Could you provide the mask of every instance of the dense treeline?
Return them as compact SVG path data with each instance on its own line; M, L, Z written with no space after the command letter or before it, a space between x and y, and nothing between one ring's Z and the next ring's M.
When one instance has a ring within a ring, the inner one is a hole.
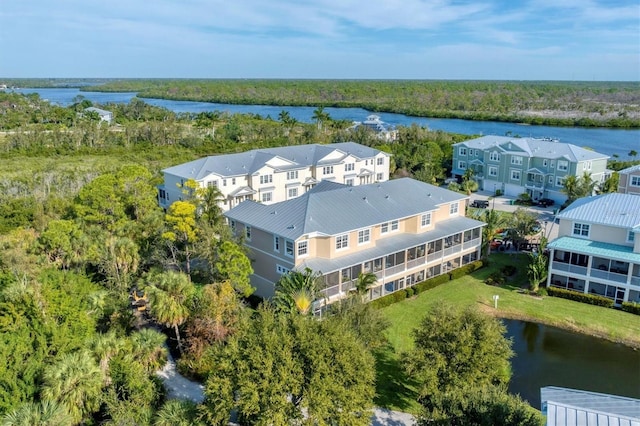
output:
M100 91L135 91L142 97L238 104L250 104L306 106L360 107L373 111L400 113L414 116L501 121L546 125L599 127L640 127L640 86L633 82L544 82L502 81L427 81L405 80L120 80L86 89Z

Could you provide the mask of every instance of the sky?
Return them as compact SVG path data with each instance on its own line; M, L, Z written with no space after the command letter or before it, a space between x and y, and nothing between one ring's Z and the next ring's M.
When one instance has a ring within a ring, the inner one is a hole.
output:
M640 0L372 0L224 0L0 0L0 77L25 78L297 78L320 79L436 79L640 81Z

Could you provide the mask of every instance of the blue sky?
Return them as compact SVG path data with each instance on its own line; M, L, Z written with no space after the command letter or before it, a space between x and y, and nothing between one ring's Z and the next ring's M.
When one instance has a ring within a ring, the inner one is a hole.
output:
M0 77L259 78L446 79L570 80L613 80L640 81L640 2L636 0L388 0L384 1L324 0L108 0L3 0L0 7Z

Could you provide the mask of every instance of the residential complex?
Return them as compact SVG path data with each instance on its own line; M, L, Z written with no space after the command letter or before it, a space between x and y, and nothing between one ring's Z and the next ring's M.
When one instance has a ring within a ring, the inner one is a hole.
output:
M628 194L640 195L640 165L634 165L636 166L629 167L619 171L619 179L618 192Z
M606 167L608 156L570 144L562 143L551 139L517 138L497 136L484 136L479 138L455 144L453 153L452 176L458 178L464 175L467 169L472 169L481 190L492 191L501 190L503 194L514 197L526 192L535 200L550 198L561 205L568 198L562 191L566 176L573 175L580 178L585 172L590 174L593 181L601 184L606 178L607 172Z
M246 200L254 200L267 205L295 198L305 193L320 181L327 180L353 186L385 181L389 179L389 154L352 142L325 145L317 144L289 146L254 150L241 153L211 156L168 168L163 170L164 184L159 187L159 203L164 209L183 197L182 186L189 179L195 180L201 187L216 186L222 194L223 200L221 207L224 212Z
M549 243L550 254L549 271L547 285L585 293L600 295L614 300L615 304L619 305L624 301L640 302L640 234L640 197L627 194L612 193L598 196L582 198L574 202L558 215L559 223L558 238Z
M329 303L342 297L352 289L360 273L374 272L378 279L377 285L369 290L369 298L374 299L443 273L478 259L480 255L482 222L467 218L464 214L468 196L407 178L372 184L352 187L325 181L297 198L269 205L247 201L229 210L225 215L235 233L244 237L254 269L251 279L257 295L268 298L274 295L274 284L285 272L308 268L322 274L324 299Z

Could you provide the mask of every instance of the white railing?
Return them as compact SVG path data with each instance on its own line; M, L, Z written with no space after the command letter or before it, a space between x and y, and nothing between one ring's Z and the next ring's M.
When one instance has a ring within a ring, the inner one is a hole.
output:
M591 274L592 277L600 278L621 283L627 283L627 275L620 274L601 270L597 269L592 269Z
M552 264L552 269L568 272L581 275L587 275L587 268L585 267L554 261Z
M463 249L466 249L479 246L481 241L481 239L480 238L476 238L465 242L463 244Z
M426 263L426 259L424 256L416 259L410 260L407 263L407 269L412 269L418 266L423 265Z

